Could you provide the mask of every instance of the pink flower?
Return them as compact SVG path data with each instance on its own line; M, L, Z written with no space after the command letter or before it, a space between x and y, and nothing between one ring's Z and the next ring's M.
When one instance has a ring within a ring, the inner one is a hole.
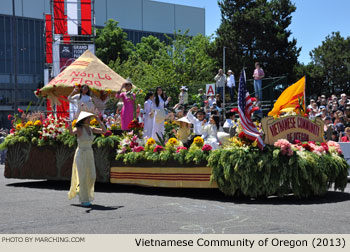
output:
M24 111L22 109L18 108L18 112L20 113L24 113Z
M10 131L10 135L11 134L15 133L15 129L13 127Z
M139 152L144 151L144 147L140 146L133 148L133 152Z
M302 147L307 150L311 152L314 150L307 142L306 144L302 144Z
M202 151L208 151L212 150L212 147L210 145L206 144L202 147Z
M138 143L133 141L130 143L130 148L134 148L138 146Z
M280 148L281 150L281 154L283 155L292 156L293 154L292 146L290 142L288 140L284 139L279 139L278 141L274 143L274 146Z
M297 145L301 144L301 141L297 139L295 139L294 142L294 144L299 144Z
M182 146L181 146L177 147L176 153L177 152L178 153L182 150L187 150L187 148Z
M109 130L107 130L105 134L104 132L104 136L107 137L112 135L112 132Z
M160 152L164 150L164 148L162 146L158 145L154 148L154 152Z
M328 141L327 144L329 148L329 151L332 152L336 152L338 154L342 154L341 148L339 144L336 142L332 141Z

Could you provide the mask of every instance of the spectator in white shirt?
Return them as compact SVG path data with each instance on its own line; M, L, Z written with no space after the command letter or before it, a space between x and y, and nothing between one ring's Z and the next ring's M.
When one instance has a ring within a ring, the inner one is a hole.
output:
M231 102L234 102L234 95L235 87L235 83L234 72L233 74L232 70L228 70L227 75L227 86L229 90L230 98Z

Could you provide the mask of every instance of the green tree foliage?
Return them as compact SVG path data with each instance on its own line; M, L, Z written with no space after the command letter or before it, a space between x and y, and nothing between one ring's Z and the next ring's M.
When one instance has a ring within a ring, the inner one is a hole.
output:
M350 87L350 37L346 38L342 37L339 32L333 32L331 36L327 36L320 46L311 51L310 54L312 61L308 66L307 71L311 81L314 85L314 92L330 94L333 93L347 92Z
M220 63L222 62L222 54L223 46L226 46L226 65L235 72L239 73L243 66L247 67L247 76L250 77L254 67L254 62L261 62L265 71L265 76L272 76L291 75L296 64L301 49L296 47L296 39L290 39L291 33L288 27L291 23L292 16L291 15L297 8L288 0L219 0L218 3L221 10L222 21L220 26L217 31L217 37L215 43L216 48L215 55ZM290 76L289 79L294 81L294 76Z
M120 58L110 62L109 66L119 74L126 78L129 77L135 85L145 90L154 91L157 86L162 86L173 99L174 103L177 103L177 96L179 92L179 87L183 85L191 87L192 85L211 82L216 70L217 62L209 56L209 51L214 49L209 37L198 35L190 38L186 32L183 34L175 33L173 38L168 38L168 43L160 42L158 38L151 36L142 38L141 42L137 44L129 59L123 62Z
M127 40L127 33L123 32L122 28L118 27L118 22L111 19L106 23L106 27L97 30L96 38L95 42L96 48L96 56L104 62L104 63L109 64L110 61L114 61L118 59L123 62L128 59L132 52L134 47L132 43Z

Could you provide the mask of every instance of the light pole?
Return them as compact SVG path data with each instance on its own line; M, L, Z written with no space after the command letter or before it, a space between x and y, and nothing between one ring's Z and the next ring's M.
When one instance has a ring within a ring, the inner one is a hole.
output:
M226 83L224 83L223 92L223 117L225 120L225 93ZM226 71L225 73L225 52L226 48L227 47L223 46L223 73L225 76Z
M12 28L13 36L13 44L13 65L14 83L14 97L13 95L14 101L14 113L16 113L17 109L17 88L18 90L17 83L17 33L16 19L15 14L15 0L12 0L13 15L12 18L13 30Z

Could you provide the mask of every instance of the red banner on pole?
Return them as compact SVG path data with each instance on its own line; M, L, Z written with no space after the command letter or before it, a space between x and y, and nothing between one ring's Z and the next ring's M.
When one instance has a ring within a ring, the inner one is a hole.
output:
M46 43L46 63L52 63L52 24L51 15L47 14L45 16L45 25Z
M91 0L81 0L81 34L84 35L90 35L92 34L91 15Z
M66 19L64 13L64 0L54 0L54 33L57 34L63 34L67 31L66 27L65 22L66 24Z

